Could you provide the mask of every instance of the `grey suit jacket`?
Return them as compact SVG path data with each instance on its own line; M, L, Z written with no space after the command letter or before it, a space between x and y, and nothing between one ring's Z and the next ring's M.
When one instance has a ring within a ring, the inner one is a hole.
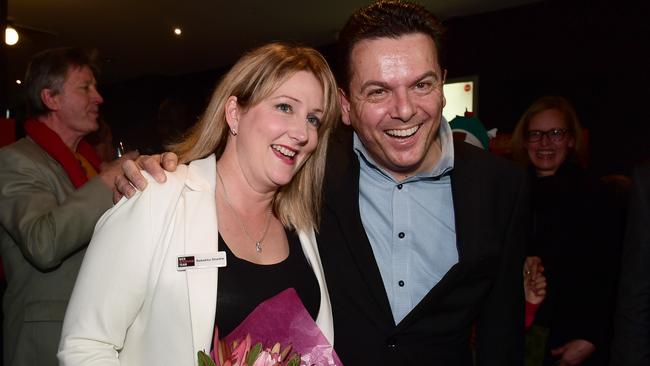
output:
M58 365L56 355L65 309L82 260L85 248L92 235L96 221L111 205L111 193L98 176L92 179L79 189L75 190L62 166L28 137L0 150L0 250L7 278L7 286L3 301L4 321L4 366L38 365Z

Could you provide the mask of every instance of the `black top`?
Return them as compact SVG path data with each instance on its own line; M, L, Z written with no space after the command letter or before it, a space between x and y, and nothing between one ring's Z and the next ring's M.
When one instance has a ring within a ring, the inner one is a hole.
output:
M218 249L225 251L227 256L227 266L219 269L216 324L219 330L220 337L225 337L241 323L258 304L276 295L287 288L294 288L312 318L316 319L318 313L320 301L320 294L318 282L312 269L306 259L297 234L293 231L286 230L289 246L289 254L286 260L279 263L270 265L260 265L235 257L219 234Z
M532 236L528 252L541 257L548 283L547 295L536 314L534 324L550 329L547 348L552 349L574 339L584 339L593 343L597 350L607 348L608 321L611 317L611 299L614 295L613 271L618 261L611 252L616 245L613 239L621 235L619 225L611 218L614 211L609 198L610 193L597 181L576 165L564 163L553 176L535 177L532 170L531 201L533 221ZM549 364L556 361L548 359Z

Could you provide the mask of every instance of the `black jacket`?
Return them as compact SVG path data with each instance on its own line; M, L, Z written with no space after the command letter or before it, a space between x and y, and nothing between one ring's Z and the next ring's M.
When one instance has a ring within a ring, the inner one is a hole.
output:
M471 365L470 335L473 324L477 327L477 365L521 365L523 350L523 310L522 269L527 229L527 197L525 173L506 160L498 158L464 143L455 144L455 166L451 174L459 261L408 315L398 325L394 322L379 270L362 224L359 212L359 164L352 148L352 135L350 129L341 129L332 139L329 147L320 232L317 239L331 297L334 318L335 348L344 364L351 365Z
M547 296L537 312L534 323L549 329L545 364L551 365L554 361L550 355L550 350L576 339L587 340L596 346L597 352L589 358L589 365L601 357L608 346L613 302L615 273L618 266L617 247L621 234L620 224L611 219L613 212L608 193L598 180L590 178L584 170L570 163L566 163L552 176L531 178L532 235L528 254L541 257L548 283Z
M615 318L615 327L611 366L641 366L650 364L650 164L637 167L634 175L627 230L624 244L618 301L618 305Z

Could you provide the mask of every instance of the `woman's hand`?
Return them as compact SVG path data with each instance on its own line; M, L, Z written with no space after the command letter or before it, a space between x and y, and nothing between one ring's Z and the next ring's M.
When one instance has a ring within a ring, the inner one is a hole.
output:
M574 366L582 364L595 350L595 346L589 341L581 339L577 339L566 343L562 346L552 350L551 355L561 357L558 364L560 366Z
M543 301L546 295L546 278L543 274L544 269L540 258L535 256L531 256L526 258L524 265L524 288L526 301L532 304L538 305Z

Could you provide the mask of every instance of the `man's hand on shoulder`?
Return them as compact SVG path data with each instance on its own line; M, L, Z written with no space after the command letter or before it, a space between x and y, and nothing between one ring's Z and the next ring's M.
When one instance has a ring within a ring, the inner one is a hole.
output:
M147 185L147 181L142 174L140 170L144 170L152 176L157 182L164 183L166 180L165 170L171 172L176 170L178 163L178 157L175 153L167 152L166 153L153 155L143 155L125 159L121 162L119 175L115 179L112 187L114 192L113 199L115 203L123 196L130 198L136 193L136 190L144 190Z
M139 157L139 153L136 151L129 151L120 158L114 160L110 162L102 163L101 167L101 171L98 175L102 181L109 189L113 189L115 183L118 176L122 175L122 170L121 165L126 161L130 161Z

